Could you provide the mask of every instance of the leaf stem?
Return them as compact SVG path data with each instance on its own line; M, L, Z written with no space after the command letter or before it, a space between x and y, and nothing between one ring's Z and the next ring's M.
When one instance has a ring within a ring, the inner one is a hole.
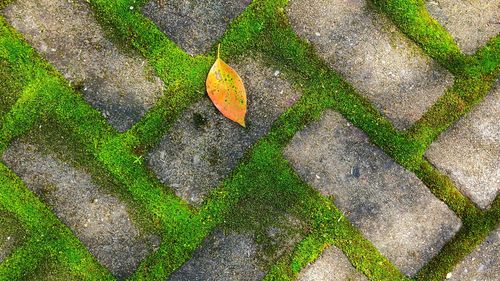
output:
M218 46L217 55L217 59L220 59L220 45L221 45L219 42Z

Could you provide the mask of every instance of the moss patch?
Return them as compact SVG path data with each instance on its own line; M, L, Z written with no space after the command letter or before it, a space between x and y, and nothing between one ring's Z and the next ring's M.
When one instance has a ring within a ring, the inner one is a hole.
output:
M215 49L205 56L191 57L184 53L151 22L130 6L138 7L147 1L119 0L90 0L101 23L111 30L109 35L125 49L133 48L147 58L154 71L167 85L164 97L129 131L119 134L108 125L100 114L86 103L53 68L40 58L26 42L0 16L0 81L7 81L6 94L16 94L15 98L2 100L3 123L0 132L0 152L15 138L22 137L41 144L49 151L57 153L71 163L89 170L98 183L127 202L137 220L143 224L145 229L157 231L163 236L161 248L145 260L131 279L146 280L164 279L187 260L206 237L217 225L243 232L256 232L258 241L273 251L274 247L266 232L269 227L278 226L291 215L302 222L299 232L306 237L270 268L266 280L293 280L302 268L317 257L326 246L332 244L341 249L355 267L374 280L401 280L408 279L347 221L329 199L303 183L283 158L281 152L294 135L306 125L318 118L325 109L332 108L366 133L372 142L381 148L396 161L413 172L462 219L464 227L417 276L419 280L438 280L485 238L498 223L500 206L498 196L489 212L481 212L465 197L459 193L449 178L439 173L422 158L425 149L432 141L485 96L499 72L499 36L495 37L472 57L463 55L447 32L429 16L421 0L372 0L375 7L384 13L428 54L455 75L455 85L407 132L399 132L365 99L321 60L310 45L298 38L289 25L284 10L287 0L256 0L229 27L221 41L226 61L251 51L262 53L267 63L276 67L303 93L301 99L275 122L271 131L256 144L219 188L214 189L200 209L193 209L174 195L171 189L162 185L139 158L156 144L184 110L204 96L204 82L206 74L214 59ZM26 227L29 238L0 267L0 275L14 281L30 274L39 275L49 271L83 279L103 280L112 279L111 275L101 267L69 230L38 200L9 169L0 163L0 204ZM195 118L194 123L203 126L203 118ZM43 264L46 255L51 257L49 265ZM293 232L287 232L283 239L294 236ZM0 7L10 1L0 0Z
M8 252L24 242L27 234L23 226L16 220L15 216L11 213L5 211L0 208L0 249Z
M93 157L81 142L73 137L70 130L49 117L42 119L38 126L36 126L26 134L21 137L21 141L32 144L41 149L41 153L54 155L58 158L78 169L81 169L93 176L92 179L105 193L109 193L117 197L126 203L128 213L132 215L134 222L139 224L142 230L146 230L150 232L158 231L157 226L153 218L141 212L141 206L138 204L118 181L107 173L105 167Z
M0 75L1 79L0 92L0 120L10 109L15 103L21 90L23 85L22 81L11 68L6 61L0 60Z

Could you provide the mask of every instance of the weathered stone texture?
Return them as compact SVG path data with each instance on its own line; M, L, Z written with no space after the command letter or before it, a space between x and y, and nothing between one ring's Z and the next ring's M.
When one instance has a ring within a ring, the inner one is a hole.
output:
M367 278L353 267L347 258L338 248L331 246L323 252L319 258L302 270L298 277L298 281L368 281Z
M174 188L177 194L189 202L197 204L203 202L203 197L210 188L216 187L225 176L234 168L245 152L252 144L269 130L275 119L299 98L299 94L293 90L290 84L275 75L275 71L264 66L258 60L247 59L234 65L235 70L242 76L247 92L248 100L247 127L244 128L222 116L213 105L208 97L186 110L168 133L164 137L160 144L149 154L148 161L150 166L162 182Z
M2 158L5 163L24 181L29 188L43 199L52 208L55 213L75 234L88 248L93 255L106 267L121 280L133 272L141 260L147 256L156 245L152 245L153 241L147 241L141 234L139 230L132 222L124 204L119 201L114 197L104 193L93 183L90 175L84 171L71 166L50 155L42 154L35 145L16 142L7 149Z
M454 268L449 279L451 281L495 281L500 279L500 229L497 229L491 233L483 243Z
M429 107L433 105L453 81L453 76L428 57L409 39L402 34L385 16L374 11L365 0L291 0L287 10L292 26L299 35L310 41L317 50L319 55L324 59L362 94L366 97L382 112L389 118L398 129L406 129L422 117Z
M257 252L258 247L251 236L232 233L225 233L220 230L216 230L206 238L204 243L195 253L192 258L179 269L172 274L168 280L175 281L230 281L235 280L248 281L259 280L264 276L264 272L258 267Z
M431 15L447 29L455 39L460 48L467 54L472 54L479 48L485 44L491 38L500 34L500 0L426 0L426 6Z
M326 111L321 119L297 134L285 151L285 156L304 180L325 195L333 195L335 204L345 213L347 217L376 247L407 275L413 275L438 252L447 240L451 238L461 225L460 221L446 205L433 196L426 186L413 174L405 170L379 149L370 143L368 137L360 130L349 123L338 112Z
M434 142L430 146L425 155L438 169L450 176L460 190L481 208L488 209L500 190L500 84L498 83L492 92L474 109L445 132Z
M224 33L231 20L238 16L253 1L249 0L187 0L163 1L163 6L159 6L158 0L152 0L143 7L143 13L151 19L170 38L189 54L196 55L206 52Z
M163 85L159 78L155 77L144 59L132 54L121 51L105 37L105 32L98 23L88 3L82 0L18 0L1 12L13 26L24 35L27 41L66 77L77 89L82 91L85 99L100 111L117 130L124 131L132 126L155 102L162 95Z

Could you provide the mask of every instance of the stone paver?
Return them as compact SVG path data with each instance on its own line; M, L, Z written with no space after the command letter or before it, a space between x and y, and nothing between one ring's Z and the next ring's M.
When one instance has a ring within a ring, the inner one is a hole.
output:
M446 28L455 39L460 48L467 54L473 54L478 48L482 46L491 38L500 34L500 0L426 0L426 6L431 15Z
M170 276L169 280L176 281L226 281L239 280L244 281L259 280L264 276L264 272L259 268L257 255L258 251L258 247L255 243L252 236L233 233L225 233L220 230L216 230L206 238L204 243L194 254L192 258L179 269Z
M495 281L500 279L500 228L498 228L489 235L485 241L461 262L455 267L448 279L451 281Z
M297 33L312 43L317 49L320 56L328 62L330 66L342 75L392 121L396 128L405 129L419 119L428 108L434 104L452 82L454 77L423 54L416 44L407 38L384 16L373 11L365 0L291 0L287 10L292 25Z
M490 205L500 191L500 83L497 83L495 89L486 97L484 101L440 136L435 142L431 144L425 155L437 168L450 176L460 190L480 207L487 210Z
M253 0L187 0L165 1L160 8L157 0L151 0L142 10L145 15L152 19L163 32L189 54L196 55L206 52L224 33L230 21L239 15Z
M250 229L237 231L217 229L207 236L203 244L197 249L192 258L179 269L171 275L169 280L204 281L261 280L267 270L283 256L289 254L297 243L303 238L305 231L305 223L288 214L281 214L276 217L276 224L255 226ZM255 230L261 227L265 229L263 233Z
M298 277L297 281L368 281L367 278L353 267L347 258L338 248L331 246L323 252L319 258L302 270Z
M25 36L29 43L62 73L74 85L82 90L86 100L95 107L99 109L114 127L120 131L130 128L154 103L162 95L163 87L162 82L152 74L153 72L147 65L144 59L120 51L105 37L105 33L98 24L88 3L82 0L17 0L3 11L3 14L12 25Z
M65 163L50 155L45 155L39 152L38 147L30 144L16 142L3 154L3 161L25 182L28 187L45 201L62 221L72 229L75 234L89 249L92 254L106 267L121 280L132 273L142 259L146 257L156 245L152 245L154 241L143 238L130 219L125 206L114 197L103 193L93 182L90 175Z
M24 238L24 230L21 225L11 214L0 209L0 263L7 257L8 257L15 248L17 246L21 243Z
M367 136L360 130L349 123L338 113L326 110L321 119L297 134L285 150L285 154L302 179L325 195L333 195L335 204L344 212L348 218L383 254L407 275L414 275L431 257L435 255L449 238L459 229L461 222L445 204L434 197L418 178L397 164L378 148L371 144Z
M177 194L189 202L197 204L203 201L203 197L210 188L217 186L220 182L235 166L244 153L256 140L267 132L275 119L298 99L299 95L291 87L288 82L282 80L276 72L263 66L258 60L248 59L233 65L243 79L248 94L248 103L247 128L243 128L223 117L211 103L208 97L186 110L173 127L166 135L158 146L148 156L149 165L162 182L174 188Z

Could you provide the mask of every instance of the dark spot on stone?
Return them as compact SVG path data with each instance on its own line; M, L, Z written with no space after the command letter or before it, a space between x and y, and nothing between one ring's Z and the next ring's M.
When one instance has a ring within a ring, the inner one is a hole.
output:
M45 198L50 195L50 193L57 191L58 189L56 185L49 183L45 184L44 184L41 190L41 192L44 198Z
M84 81L82 80L80 81L78 81L73 84L73 87L76 92L82 93L84 92L85 84L84 86Z
M207 125L207 120L202 114L198 113L194 113L193 116L193 123L198 130L202 129L203 127Z
M360 170L358 166L354 166L351 171L352 176L356 178L359 178L360 176Z
M215 166L219 164L220 164L221 160L220 154L217 148L212 148L207 154L207 159L210 164L210 165Z
M361 202L362 201L354 203L358 206L356 213L352 213L352 220L355 222L369 218L370 218L370 220L378 217L381 213L381 205L376 202L367 201Z

